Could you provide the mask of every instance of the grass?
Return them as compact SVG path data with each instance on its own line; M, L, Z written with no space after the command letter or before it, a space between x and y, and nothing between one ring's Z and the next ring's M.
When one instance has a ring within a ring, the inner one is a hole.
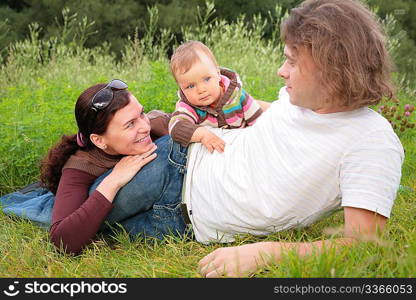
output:
M176 85L168 71L166 58L149 56L143 46L132 41L127 47L122 60L118 61L105 48L85 49L79 45L68 46L57 43L51 47L47 40L42 43L34 37L16 46L10 51L9 61L1 66L0 75L0 141L0 196L9 193L38 179L38 163L49 147L55 143L62 134L76 132L73 109L77 96L87 87L98 82L106 82L112 78L120 78L127 82L131 91L148 110L157 109L172 111L176 100ZM138 239L132 242L122 230L114 236L99 236L81 255L74 257L60 254L49 241L47 232L29 222L0 213L0 273L4 277L198 277L197 264L200 259L222 245L216 244L206 246L189 239L167 238L163 241ZM416 273L416 129L398 134L407 153L403 167L402 185L412 189L399 191L386 231L380 241L360 244L336 253L329 249L322 253L301 259L293 253L287 253L278 264L266 268L256 273L254 277L414 277ZM277 42L267 43L261 39L261 26L250 30L240 23L230 24L219 22L201 26L204 35L189 29L184 35L188 38L202 38L214 51L220 64L240 72L245 87L255 98L271 101L276 99L277 91L284 84L276 76L277 69L282 60L281 46ZM340 211L329 217L307 228L277 233L266 237L240 236L232 245L268 240L275 241L313 241L331 237L326 229L342 226L344 214ZM414 91L407 89L398 96L402 104L408 103L415 104ZM48 56L43 53L43 48L49 49Z

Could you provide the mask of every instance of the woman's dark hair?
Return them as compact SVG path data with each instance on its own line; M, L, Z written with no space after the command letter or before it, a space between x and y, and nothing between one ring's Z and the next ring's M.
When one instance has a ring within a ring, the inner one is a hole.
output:
M98 111L92 109L92 99L95 94L106 86L106 84L97 84L85 90L79 97L75 106L75 116L79 131L83 137L84 147L80 147L77 142L77 135L63 135L61 139L55 146L50 149L48 153L41 162L41 173L40 178L42 185L49 189L52 193L56 194L58 186L62 173L62 169L70 156L74 154L77 150L90 151L97 147L91 141L89 137L91 133L100 134L104 134L116 111L128 105L130 93L126 90L113 91L114 95L112 101L105 109Z

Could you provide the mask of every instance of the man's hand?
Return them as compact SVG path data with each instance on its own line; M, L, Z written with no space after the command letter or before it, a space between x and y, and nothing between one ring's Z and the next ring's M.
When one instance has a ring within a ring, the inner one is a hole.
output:
M219 248L214 251L200 260L198 270L201 275L208 278L225 276L230 277L240 277L249 275L265 265L272 260L276 259L276 252L271 250L272 244L265 242L256 243L239 246L223 248Z

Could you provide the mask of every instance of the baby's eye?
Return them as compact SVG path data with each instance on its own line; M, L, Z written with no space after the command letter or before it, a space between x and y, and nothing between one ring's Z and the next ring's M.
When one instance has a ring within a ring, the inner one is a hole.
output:
M208 77L204 78L205 81L208 82L211 78L212 77Z
M194 84L191 84L187 86L186 89L190 89L194 88Z

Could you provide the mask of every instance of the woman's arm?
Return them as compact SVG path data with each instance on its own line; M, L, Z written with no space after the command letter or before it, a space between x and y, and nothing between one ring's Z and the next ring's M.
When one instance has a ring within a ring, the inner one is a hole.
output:
M241 246L222 248L217 249L202 259L199 263L199 271L203 277L219 277L224 276L233 277L246 276L251 273L266 265L278 263L283 252L289 250L295 250L301 258L314 253L318 253L324 249L334 247L338 249L364 240L366 241L376 239L378 232L383 230L386 223L387 218L368 210L358 208L344 207L344 220L345 218L344 233L345 237L331 240L324 240L313 242L295 243L281 242L261 242Z
M122 187L145 165L156 157L155 151L157 147L155 144L152 149L141 155L125 156L117 163L113 170L98 186L92 194L88 197L88 191L96 177L85 172L75 169L64 169L60 182L56 196L53 210L52 223L50 230L50 237L52 241L58 248L62 246L66 252L75 254L80 252L85 245L89 244L110 211L113 207L112 202L118 191Z
M100 192L96 191L88 197L88 189L96 177L80 170L72 169L68 168L63 171L62 175L56 196L53 210L52 223L50 230L50 238L56 247L62 247L66 252L75 254L80 252L84 246L89 243L97 232L100 226L113 206Z

